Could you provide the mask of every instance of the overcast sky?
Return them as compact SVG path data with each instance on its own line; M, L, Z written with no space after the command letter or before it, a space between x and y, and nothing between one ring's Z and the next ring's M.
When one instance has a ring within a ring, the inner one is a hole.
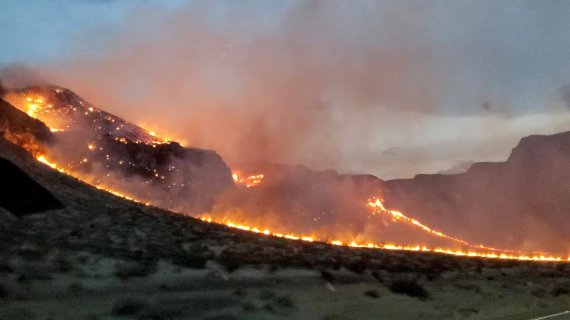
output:
M25 65L46 80L75 90L91 102L111 112L181 138L188 144L217 150L231 163L258 160L305 164L318 170L333 167L342 172L367 172L386 179L445 170L467 161L504 160L520 138L533 133L552 133L570 130L570 87L563 88L570 82L570 1L262 1L148 1L133 0L33 1L5 0L0 3L0 67L14 70L14 64Z

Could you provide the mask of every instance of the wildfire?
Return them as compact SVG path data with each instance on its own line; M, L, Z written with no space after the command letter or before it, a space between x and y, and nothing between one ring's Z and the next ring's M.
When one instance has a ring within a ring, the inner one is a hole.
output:
M237 223L230 220L220 219L219 220L203 214L200 218L204 222L221 224L235 229L282 238L307 242L316 242L325 243L336 246L346 246L356 248L381 249L388 250L437 253L465 257L475 257L493 259L528 261L561 262L570 262L570 257L566 258L549 255L537 254L511 254L503 252L490 252L470 250L469 251L448 249L448 248L437 247L431 248L424 245L415 245L407 246L388 243L363 243L355 241L345 242L339 240L333 239L326 240L311 236L302 235L291 233L286 234L272 231L266 228L247 225L242 223Z
M40 155L36 157L38 161L45 164L53 169L57 170L62 173L66 174L75 178L82 181L92 185L97 189L105 191L114 195L121 198L148 206L151 203L140 201L133 197L109 187L102 184L96 184L90 183L81 177L81 175L72 171L66 170L60 167L54 162L50 161L43 155ZM89 162L85 157L81 162Z
M26 100L28 103L27 114L31 117L32 117L36 118L41 106L44 102L44 99L40 97L34 97L36 98L31 97L27 97Z
M45 164L54 169L58 169L56 164L48 161L45 157L44 155L40 155L36 157L37 160Z
M556 256L540 254L531 254L513 253L513 251L501 250L480 245L473 245L463 240L448 236L438 231L433 230L416 220L408 217L398 211L386 209L379 198L372 198L367 201L367 205L373 209L373 214L389 214L395 221L400 221L414 225L434 235L449 239L479 250L456 250L448 248L438 247L429 247L425 245L400 245L392 243L377 243L367 242L365 243L354 240L344 242L337 239L322 239L316 236L291 233L276 232L264 227L256 226L252 226L245 223L239 223L225 219L218 219L205 215L198 217L203 221L210 223L215 223L225 225L232 228L264 235L292 240L308 242L316 242L325 243L336 246L344 246L356 248L361 248L391 250L418 252L428 252L467 257L474 257L494 259L529 261L560 262L570 262L570 257L565 258ZM103 185L94 185L97 189L105 191L124 199L146 205L150 205L150 203L139 200L131 196ZM48 160L43 154L35 158L54 169L84 181L81 176L73 172L65 170ZM237 181L241 181L242 185L249 187L255 186L259 184L263 178L262 174L241 178L238 174ZM244 182L251 177L248 184ZM234 172L234 181L236 178Z
M247 176L242 176L239 172L235 171L233 172L232 173L232 177L235 184L239 185L244 186L247 188L255 187L262 183L263 178L264 180L264 175L262 174L258 174Z
M157 133L157 130L151 130L147 128L152 127L154 126L149 126L149 125L145 123L143 124L139 124L137 125L141 128L151 137L153 144L166 144L171 142L174 141L171 137L166 135Z
M392 218L393 220L412 225L424 231L441 238L447 239L460 244L475 248L488 250L495 251L512 252L513 251L499 249L482 245L483 244L476 245L455 237L453 237L436 230L434 230L423 224L417 220L408 217L399 211L386 209L382 202L381 197L373 197L368 200L367 205L371 208L374 215L379 214L384 214Z
M458 243L465 250L458 250L440 247L431 247L422 244L412 245L403 245L392 243L385 243L363 242L356 239L333 239L321 238L316 235L305 235L273 230L266 227L251 225L245 222L238 222L223 218L215 218L206 214L199 217L203 221L225 225L229 227L254 233L305 242L319 242L337 246L344 246L358 248L362 248L439 253L457 256L528 261L563 261L570 262L570 257L563 257L541 254L529 254L507 250L498 249L482 245L472 244L462 239L457 238L431 228L417 220L409 217L399 211L388 209L384 206L382 197L374 197L367 200L366 205L370 208L372 215L384 215L399 223L405 223L421 230L431 235ZM96 181L75 171L73 165L69 164L65 165L57 164L47 158L45 154L39 154L33 153L38 161L43 163L56 170L90 184L97 188L127 200L147 205L151 203L139 199L110 187L97 180ZM26 97L26 112L32 117L37 118L41 115L49 118L53 114L48 112L51 105L44 105L45 101L42 97ZM247 176L237 171L232 171L232 178L236 184L246 188L252 188L260 185L266 177L260 173ZM169 138L159 138L154 131L145 131L152 139L139 142L151 145L170 142ZM99 148L93 141L87 144L87 150L93 151ZM129 142L122 137L117 137L117 141L125 144ZM88 163L88 158L82 158L81 163ZM89 108L88 112L95 112L94 108ZM54 132L62 131L59 129L50 129Z

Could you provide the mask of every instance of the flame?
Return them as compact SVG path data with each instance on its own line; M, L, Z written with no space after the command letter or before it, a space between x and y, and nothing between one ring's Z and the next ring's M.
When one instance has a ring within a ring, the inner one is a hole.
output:
M45 98L38 96L34 97L26 97L27 107L27 113L30 117L37 118L37 116L42 106L45 102Z
M53 169L57 170L60 172L73 177L77 179L92 185L99 190L102 190L124 199L148 206L150 205L150 202L146 202L138 200L134 197L121 192L114 189L103 184L93 184L88 182L84 179L82 177L79 173L63 169L53 162L48 160L45 155L40 155L36 157L38 161L47 165ZM88 162L88 159L84 158L81 162Z
M45 164L54 169L58 169L56 164L51 162L46 159L44 155L40 155L36 157L37 160Z
M224 219L217 219L207 215L202 215L200 218L204 222L221 224L235 229L287 239L308 242L318 242L336 246L346 246L356 248L381 249L388 250L437 253L442 254L465 257L473 257L493 259L529 261L558 262L570 262L570 257L562 257L550 255L538 254L515 254L503 252L495 252L468 250L455 250L447 248L437 247L432 248L425 245L401 245L390 243L372 243L370 242L364 243L356 241L344 242L337 239L320 239L314 236L275 232L267 228L252 226L243 223L239 223Z
M570 262L570 257L564 257L542 254L523 253L510 250L503 250L481 245L476 245L433 229L415 219L408 217L402 212L385 208L382 197L372 197L366 201L366 205L370 208L373 215L385 215L398 222L408 224L431 235L449 240L469 249L465 250L458 250L440 247L430 247L424 244L408 245L403 245L392 243L385 243L361 242L355 239L346 241L338 239L327 239L314 235L305 235L273 230L263 226L256 226L243 222L238 222L223 218L214 218L206 214L198 217L205 222L222 224L232 228L264 235L306 242L318 242L336 246L344 246L348 247L418 252L430 252L456 256L528 261L538 261L555 262L559 261ZM92 185L98 189L102 190L124 199L146 205L151 204L97 181L93 182L92 180L78 172L74 171L71 165L62 166L48 159L45 154L33 153L38 161L45 164L54 169ZM42 114L42 121L46 120L49 127L49 105L44 105L45 98L37 97L26 97L26 111L31 117L38 118L40 111ZM263 174L257 174L245 176L238 171L232 171L232 178L236 184L248 188L259 186L265 177ZM169 142L169 138L159 138L154 131L146 131L154 139L149 142L135 142L139 143L147 143L153 146L157 144ZM98 147L93 143L88 143L87 148L92 151ZM120 143L127 143L126 139L117 138ZM83 158L81 163L89 162L87 158ZM88 112L95 112L94 108L89 108ZM63 129L50 129L55 132Z
M233 171L232 173L232 177L235 184L243 186L247 188L255 187L259 185L263 180L265 175L261 174L257 174L248 176L243 176L237 171Z
M480 249L484 249L494 251L503 251L507 252L512 250L506 250L485 246L481 244L476 245L468 242L462 239L450 236L439 231L432 229L418 221L412 218L408 217L399 211L386 209L382 202L381 197L373 197L368 200L367 205L371 208L374 215L379 214L383 214L392 217L393 221L396 221L411 225L420 229L432 235L442 238L450 240L457 243L471 247Z
M460 239L448 236L441 232L433 230L416 220L408 217L398 211L386 209L378 196L368 200L367 205L372 208L374 214L389 214L394 220L408 223L440 237L452 240L464 245L470 246L473 250L458 250L441 247L431 247L419 244L413 245L401 245L393 243L383 243L361 242L354 240L344 242L338 239L322 239L314 235L303 235L299 234L273 231L268 228L260 226L253 226L246 223L240 223L226 219L216 219L206 214L199 216L200 220L210 223L222 224L228 227L254 233L297 241L310 242L318 242L336 246L343 246L355 248L361 248L391 250L417 252L427 252L466 257L474 257L492 259L528 261L559 262L570 262L570 257L564 257L542 254L520 253L516 253L510 250L502 250L480 245L474 245ZM101 184L94 185L97 189L105 191L121 198L148 206L151 203L139 200L135 197ZM78 179L86 182L79 174L71 171L67 171L63 169L47 159L44 155L40 155L35 159L61 172L72 176ZM259 185L260 181L254 185Z
M179 138L174 135L170 135L170 131L168 135L162 134L165 133L161 130L154 129L156 127L152 125L148 125L148 123L140 123L139 122L138 127L142 128L148 135L152 137L154 143L157 144L164 144L169 143L175 141L175 139L171 138L174 137ZM180 139L176 139L176 142L177 142L181 145L185 145L182 143ZM162 132L159 135L158 131ZM149 128L153 128L153 129L149 129Z

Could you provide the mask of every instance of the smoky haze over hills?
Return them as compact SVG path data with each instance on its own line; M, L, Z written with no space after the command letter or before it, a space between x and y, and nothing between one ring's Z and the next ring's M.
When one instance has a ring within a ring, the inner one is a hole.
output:
M437 230L473 243L526 251L549 251L566 253L569 245L566 241L569 228L563 223L568 207L568 170L566 165L570 155L570 133L524 138L505 163L473 163L465 174L443 175L418 175L414 179L382 180L370 175L339 175L335 170L315 171L302 166L292 166L257 163L240 168L244 174L263 173L266 178L255 188L237 188L231 184L230 172L221 159L211 152L181 147L174 142L162 142L142 129L93 106L68 90L58 87L36 87L8 92L9 101L26 101L19 107L26 110L31 103L42 100L44 108L35 109L36 116L51 125L67 123L63 132L52 133L40 122L6 104L2 129L7 139L25 147L31 152L41 152L67 169L81 173L82 179L96 185L101 184L164 208L192 215L205 213L221 222L227 219L284 233L309 234L322 239L345 239L411 245L422 243L434 246L459 247L463 245L435 237L414 226L400 223L388 215L372 215L366 201L373 196L384 195L388 208L397 209ZM38 142L28 143L30 133ZM187 167L191 170L177 170Z
M42 32L60 37L57 47L43 46L59 54L42 59L3 58L8 62L22 62L28 65L28 76L10 66L4 73L4 80L12 85L56 83L69 88L113 113L178 138L189 145L215 150L232 164L260 161L300 164L319 169L336 168L342 172L370 172L384 178L398 178L446 170L466 161L505 160L511 147L522 137L531 134L550 134L570 129L565 86L570 80L566 51L570 50L568 21L563 13L570 9L566 2L550 2L546 5L515 1L503 6L491 1L449 3L445 1L423 2L320 1L248 2L255 11L228 1L197 2L165 5L151 1L141 5L126 1L99 3L79 2L75 16L60 20L45 14L53 8L48 2L28 10L27 16L54 22ZM90 7L100 19L89 19L92 26L87 28L75 23ZM25 31L14 22L13 34ZM64 28L66 21L74 28Z

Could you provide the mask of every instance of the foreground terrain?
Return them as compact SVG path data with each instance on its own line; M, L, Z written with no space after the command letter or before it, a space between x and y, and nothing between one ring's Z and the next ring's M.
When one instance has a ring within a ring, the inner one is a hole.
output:
M0 156L15 164L54 195L65 208L16 217L0 209L0 319L274 319L289 318L312 319L532 319L570 310L570 265L566 263L541 263L461 258L434 254L347 248L277 238L234 230L128 201L93 188L37 162L24 151L0 138ZM551 319L566 319L569 315L560 315Z

